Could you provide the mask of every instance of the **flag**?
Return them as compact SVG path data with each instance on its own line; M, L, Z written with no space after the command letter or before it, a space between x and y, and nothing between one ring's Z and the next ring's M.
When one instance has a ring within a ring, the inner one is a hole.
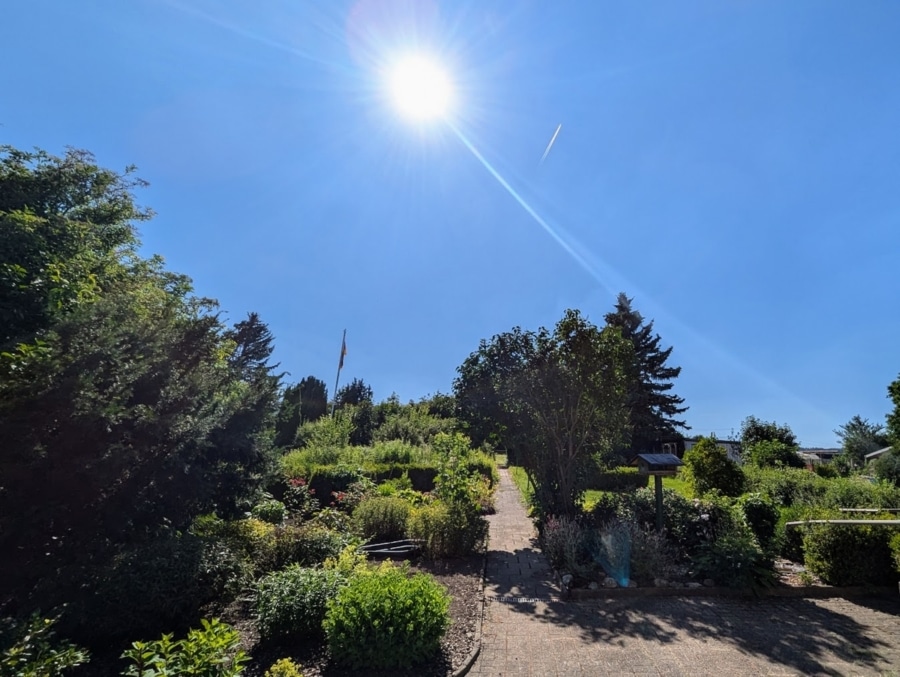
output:
M342 345L339 362L339 372L342 368L344 363L344 358L347 352L345 336L342 340Z

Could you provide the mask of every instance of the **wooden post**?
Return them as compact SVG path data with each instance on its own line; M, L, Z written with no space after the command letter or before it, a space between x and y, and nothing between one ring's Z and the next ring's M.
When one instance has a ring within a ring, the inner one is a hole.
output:
M664 523L663 518L663 504L662 481L662 475L654 475L655 487L656 511L656 527L658 532L662 532Z

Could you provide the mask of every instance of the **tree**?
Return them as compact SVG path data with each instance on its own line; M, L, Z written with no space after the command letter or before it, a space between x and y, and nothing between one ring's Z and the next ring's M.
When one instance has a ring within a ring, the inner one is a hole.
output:
M688 410L683 405L684 399L672 393L673 381L681 373L681 368L666 366L673 348L660 349L660 335L653 335L653 320L646 324L641 314L632 308L630 299L623 293L619 293L614 311L605 316L607 326L618 328L623 338L629 341L633 348L633 360L629 370L628 400L629 420L631 430L630 449L635 452L652 450L660 439L680 436L680 430L689 430L685 421L677 418Z
M743 449L744 456L748 462L758 467L785 467L802 468L806 465L797 453L797 448L790 446L778 440L762 440Z
M574 515L586 487L585 482L590 468L611 455L627 433L628 414L626 408L627 371L632 359L631 346L616 329L599 330L576 311L568 310L552 332L542 327L536 332L524 332L519 327L486 341L459 366L454 391L463 418L473 428L493 436L504 446L515 449L535 488L535 500L542 515Z
M358 405L365 401L373 402L373 392L371 387L366 384L362 379L354 378L350 383L339 389L335 398L337 408L347 405Z
M892 444L895 453L900 453L900 376L888 386L888 395L893 405L893 410L886 416L887 428L887 435L889 443Z
M793 448L797 448L798 444L795 436L788 425L780 425L774 422L765 422L751 415L742 422L741 429L741 438L742 448L747 449L757 443L767 441L776 441Z
M744 484L744 475L737 463L728 458L727 451L724 447L719 446L714 438L701 437L695 445L684 454L684 463L688 482L697 496L716 490L727 496L738 496L742 493Z
M269 361L273 336L255 314L229 328L220 321L215 301L194 297L189 278L166 271L160 258L142 259L137 252L138 242L130 220L149 216L135 205L131 189L141 183L94 165L89 154L72 150L62 159L5 148L0 154L0 307L3 337L0 352L0 548L0 597L6 599L40 579L54 580L88 596L97 593L84 586L87 578L124 548L188 527L196 515L216 510L231 513L257 490L269 457L270 426L279 379Z
M276 419L274 445L280 448L287 448L293 445L299 426L305 422L313 422L326 415L328 409L327 404L328 400L326 384L321 380L313 376L307 376L297 384L288 387L284 390Z
M879 424L870 423L867 419L863 419L859 415L855 415L846 423L834 431L841 443L842 455L854 466L859 467L865 463L865 455L888 445L888 439L884 432L884 427Z

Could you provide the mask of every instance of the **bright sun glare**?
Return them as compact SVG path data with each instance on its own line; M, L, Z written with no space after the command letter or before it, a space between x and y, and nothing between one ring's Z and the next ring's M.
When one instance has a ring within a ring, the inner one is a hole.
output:
M388 73L388 83L390 94L394 104L402 114L414 120L421 121L442 117L448 113L453 103L453 89L449 77L439 64L425 56L413 55L399 60Z

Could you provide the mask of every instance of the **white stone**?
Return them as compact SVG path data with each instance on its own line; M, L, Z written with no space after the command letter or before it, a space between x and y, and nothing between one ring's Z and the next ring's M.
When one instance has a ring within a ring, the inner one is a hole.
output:
M670 583L666 579L660 578L655 578L653 583L655 587L664 588L669 587Z
M697 589L702 587L702 584L697 582L689 582L685 584L687 588L692 589Z
M589 584L588 588L591 590L596 590L599 588L599 584L595 581L593 581Z
M569 574L563 574L561 578L562 584L563 585L567 587L570 587L573 581L573 575Z
M637 582L633 580L629 580L627 588L637 588L638 586Z
M603 581L603 588L612 588L619 587L617 583L612 577L606 576Z

